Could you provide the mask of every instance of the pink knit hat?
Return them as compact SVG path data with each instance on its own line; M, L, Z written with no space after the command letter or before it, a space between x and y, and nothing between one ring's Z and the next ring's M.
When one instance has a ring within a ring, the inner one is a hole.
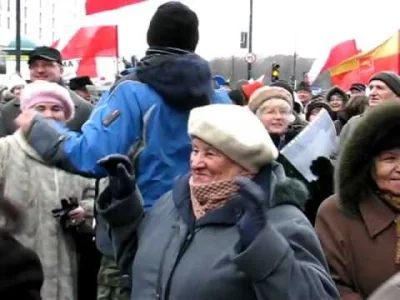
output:
M63 108L65 115L66 121L71 120L74 116L75 111L75 107L68 90L56 83L39 80L26 86L24 90L22 91L20 99L21 110L23 111L31 108L35 106L40 103L51 103L56 104Z

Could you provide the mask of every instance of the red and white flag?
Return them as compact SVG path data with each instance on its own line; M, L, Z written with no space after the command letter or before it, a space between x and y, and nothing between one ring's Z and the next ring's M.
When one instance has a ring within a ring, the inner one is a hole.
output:
M121 8L121 7L139 3L144 1L146 0L112 0L114 1L108 0L87 0L86 3L86 15L90 15L102 12L109 11Z
M81 22L80 26L68 33L64 33L63 37L53 43L52 47L56 48L60 51L64 61L65 71L65 77L70 78L76 76L105 77L114 77L118 63L118 9L145 1L146 0L116 0L112 1L106 0L86 0L86 15Z

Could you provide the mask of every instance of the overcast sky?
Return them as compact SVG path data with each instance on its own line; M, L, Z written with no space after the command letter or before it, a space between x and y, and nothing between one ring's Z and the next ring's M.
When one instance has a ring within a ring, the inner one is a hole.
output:
M254 23L253 50L257 55L292 54L295 50L303 57L316 57L338 42L355 37L361 49L366 50L380 43L400 28L400 20L399 16L400 0L336 0L332 1L322 0L254 0ZM247 31L249 16L249 0L182 0L197 12L200 22L200 41L197 52L207 59L220 56L243 55L248 51L239 48L241 31ZM149 0L120 12L120 51L122 55L136 54L142 56L147 46L145 36L149 21L157 6L166 1L156 0Z

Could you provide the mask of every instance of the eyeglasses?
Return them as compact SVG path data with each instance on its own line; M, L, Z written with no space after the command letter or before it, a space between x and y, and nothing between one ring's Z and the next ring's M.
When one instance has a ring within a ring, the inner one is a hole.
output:
M264 115L274 116L283 115L281 116L286 116L290 114L290 110L289 109L281 108L265 108L263 112Z

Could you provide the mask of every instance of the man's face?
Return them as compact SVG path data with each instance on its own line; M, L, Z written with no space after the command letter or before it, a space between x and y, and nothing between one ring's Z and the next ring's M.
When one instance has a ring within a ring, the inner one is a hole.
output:
M304 90L300 90L296 92L298 97L302 103L306 103L310 101L311 100L311 96L312 96L310 92Z
M400 100L400 97L395 94L385 83L379 80L372 80L369 85L370 92L369 97L369 105L371 106L375 106L387 101L398 100Z
M61 78L63 70L61 65L54 61L51 61L38 58L40 59L37 59L33 60L29 67L30 71L30 77L32 81L41 80L43 80L51 82L58 82L62 79Z

